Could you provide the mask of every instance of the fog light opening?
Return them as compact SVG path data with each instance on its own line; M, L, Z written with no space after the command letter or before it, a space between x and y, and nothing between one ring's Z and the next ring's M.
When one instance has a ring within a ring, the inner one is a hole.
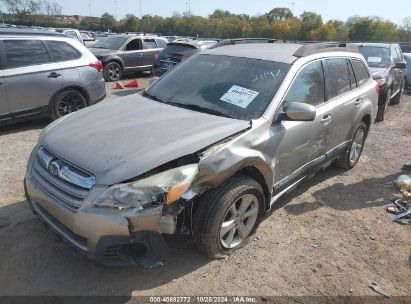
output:
M132 254L132 256L136 259L141 259L145 257L148 253L149 249L147 245L145 243L137 242L139 243L135 243L128 245L130 246L130 250Z

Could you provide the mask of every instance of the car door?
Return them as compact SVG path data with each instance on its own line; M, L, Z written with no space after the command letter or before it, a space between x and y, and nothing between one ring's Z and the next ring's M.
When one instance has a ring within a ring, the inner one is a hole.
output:
M273 134L272 143L279 142L276 153L274 176L275 189L279 189L305 174L314 166L319 164L325 160L325 155L328 144L330 132L329 123L330 108L329 104L324 103L325 99L324 92L324 75L321 59L308 64L301 69L291 85L283 100L282 107L285 110L288 104L294 102L298 102L310 104L316 107L317 112L314 121L290 121L286 119L279 122L274 123L270 133Z
M392 62L393 68L392 66L393 72L393 86L392 95L394 96L399 90L401 83L403 75L403 70L399 68L397 68L397 65L399 61L399 57L397 51L396 51L394 46L392 46L391 49L391 54Z
M403 88L402 85L405 85L404 80L405 76L406 78L407 68L397 67L394 68L398 70L398 86L397 90L401 90ZM401 50L398 46L394 46L396 47L394 48L397 54L399 64L400 63L406 64L406 61L403 54Z
M147 67L153 66L155 59L155 55L160 53L161 49L157 45L156 40L152 38L144 38L143 41L143 64L146 68Z
M328 142L327 151L329 157L338 156L346 146L352 137L352 127L353 123L352 118L356 117L356 112L362 102L362 98L351 91L356 89L357 85L351 65L347 58L330 58L323 61L325 72L325 80L326 104L328 104L330 108L330 137Z
M23 116L27 114L34 114L38 112L47 112L49 104L53 95L62 87L62 72L58 63L51 63L48 52L42 40L34 39L8 39L4 41L4 49L6 61L6 65L4 71L4 80L7 88L6 93L10 111L18 116Z
M7 99L5 93L5 84L3 74L3 58L4 56L2 50L2 41L0 41L0 120L1 122L2 118L8 117L9 111L9 110Z
M142 39L140 38L132 38L126 42L122 48L122 53L121 51L120 57L123 59L125 66L126 69L135 69L145 64L142 62L144 62L142 49Z

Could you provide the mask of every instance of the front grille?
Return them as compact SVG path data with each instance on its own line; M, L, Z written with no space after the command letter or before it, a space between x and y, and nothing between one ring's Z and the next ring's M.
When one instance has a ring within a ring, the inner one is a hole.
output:
M79 208L85 197L87 196L92 185L90 184L83 184L86 186L80 186L79 178L95 180L92 176L75 168L56 157L43 148L40 148L33 162L31 170L31 175L33 182L41 192L45 193L48 196L55 202L61 205L71 211L76 212ZM50 164L58 164L55 166L50 171ZM76 177L71 180L71 175ZM59 173L64 170L61 174Z

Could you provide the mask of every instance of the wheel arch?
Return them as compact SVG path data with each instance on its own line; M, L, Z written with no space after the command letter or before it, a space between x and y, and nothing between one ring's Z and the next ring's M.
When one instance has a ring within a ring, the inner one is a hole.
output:
M104 66L112 62L116 62L117 63L121 66L122 71L124 72L125 66L124 62L120 57L116 56L109 56L111 57L104 58L103 63Z
M86 89L82 87L79 85L67 85L69 86L65 86L56 91L52 96L49 102L49 110L55 98L58 94L60 94L65 91L71 90L75 90L79 92L85 97L87 105L88 107L90 104L90 97Z

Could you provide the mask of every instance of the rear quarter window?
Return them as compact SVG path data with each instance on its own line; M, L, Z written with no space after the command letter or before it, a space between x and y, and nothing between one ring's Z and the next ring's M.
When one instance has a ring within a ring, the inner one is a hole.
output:
M77 59L81 57L81 55L77 50L67 43L62 41L46 41L46 45L48 46L50 53L50 57L53 62L56 62L73 60Z
M358 86L361 86L368 82L370 78L370 75L367 69L361 61L356 59L351 59L352 66L357 80Z
M160 39L156 39L157 44L159 48L165 48L167 46L167 42L164 40Z
M7 68L14 68L49 63L50 61L49 55L47 50L42 41L38 40L4 40L4 47L7 60Z
M157 43L156 45L155 39L144 39L143 44L144 49L153 49L157 48Z

